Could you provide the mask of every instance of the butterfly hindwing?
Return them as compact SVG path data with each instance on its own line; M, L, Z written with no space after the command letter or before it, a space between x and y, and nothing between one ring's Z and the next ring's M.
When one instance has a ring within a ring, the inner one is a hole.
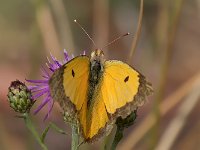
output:
M104 67L104 75L102 83L101 90L103 94L103 100L107 111L111 116L115 114L116 114L115 117L120 116L122 116L121 115L125 117L139 105L139 103L143 102L145 98L146 94L144 92L144 97L140 101L137 97L141 92L142 88L145 92L148 91L147 83L144 77L138 72L129 66L129 65L117 60L114 60L110 61L106 61ZM125 109L126 106L130 106L126 108ZM125 114L122 113L124 112Z
M94 138L98 136L101 129L103 130L106 125L106 124L108 121L108 115L106 110L105 105L103 101L102 93L97 91L95 91L96 93L95 99L94 100L89 108L86 109L88 109L87 120L87 133L86 137L87 141L92 140L97 138Z

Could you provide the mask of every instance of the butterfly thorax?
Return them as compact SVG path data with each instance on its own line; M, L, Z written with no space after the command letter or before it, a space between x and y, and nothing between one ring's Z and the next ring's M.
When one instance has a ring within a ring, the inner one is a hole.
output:
M102 76L104 71L104 63L105 61L103 51L102 51L98 49L96 50L91 53L90 64L89 82L88 95L88 99L87 103L88 109L92 103L92 101L96 95L95 96L95 91L98 89L99 85L99 84L101 81Z
M105 60L103 51L99 49L94 50L91 54L90 61L91 63L94 62L92 63L97 62L101 62L99 63L104 64Z

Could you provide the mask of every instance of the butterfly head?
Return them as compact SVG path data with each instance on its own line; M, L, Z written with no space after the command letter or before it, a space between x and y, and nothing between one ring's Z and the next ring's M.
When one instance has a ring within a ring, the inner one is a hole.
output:
M99 63L103 64L105 61L104 54L102 50L98 49L94 50L91 54L91 56L90 61L93 62Z

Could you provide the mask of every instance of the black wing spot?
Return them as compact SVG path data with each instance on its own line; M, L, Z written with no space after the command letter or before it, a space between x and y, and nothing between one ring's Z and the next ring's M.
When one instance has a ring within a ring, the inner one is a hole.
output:
M75 77L75 74L73 68L72 71L72 76Z
M124 80L124 82L127 82L129 80L129 76L127 76Z

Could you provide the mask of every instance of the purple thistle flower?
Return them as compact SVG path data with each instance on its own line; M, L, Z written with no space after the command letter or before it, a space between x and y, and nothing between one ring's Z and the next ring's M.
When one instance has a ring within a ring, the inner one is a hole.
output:
M50 91L49 84L48 84L52 74L63 65L73 58L75 56L69 57L69 56L66 50L64 48L64 59L63 61L59 61L50 53L51 58L51 62L47 56L48 63L46 63L46 65L49 71L47 71L45 67L42 67L41 72L42 70L42 75L43 79L39 80L25 80L28 82L34 84L28 87L31 91L33 96L31 97L35 100L42 96L44 96L44 97L41 103L38 108L34 111L34 114L36 114L46 105L48 105L48 111L44 119L45 120L48 118L53 107L54 103L54 102L50 94ZM85 54L85 50L83 54L84 56Z

